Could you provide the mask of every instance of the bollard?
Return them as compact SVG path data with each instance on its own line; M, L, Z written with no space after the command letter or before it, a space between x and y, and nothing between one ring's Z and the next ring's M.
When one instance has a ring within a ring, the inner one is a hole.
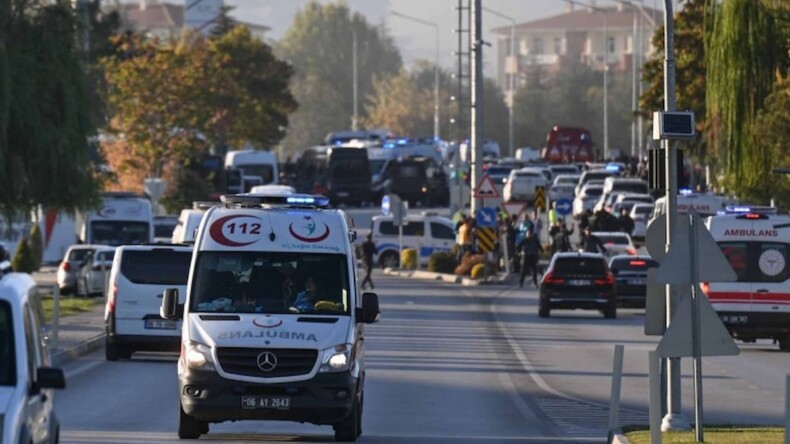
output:
M662 361L658 356L657 351L649 351L648 355L649 365L649 412L651 444L661 444L662 437L661 432L662 413L661 402L660 361Z
M619 429L619 419L621 395L621 390L623 363L624 346L620 344L615 345L612 382L610 401L608 436L608 440L610 443L614 435Z
M53 316L51 340L51 349L57 349L59 344L59 314L60 291L58 285L52 285L53 303Z

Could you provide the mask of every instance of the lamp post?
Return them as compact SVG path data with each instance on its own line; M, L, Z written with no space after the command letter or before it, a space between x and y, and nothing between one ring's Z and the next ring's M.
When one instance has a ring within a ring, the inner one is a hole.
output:
M608 159L609 153L608 108L608 58L609 54L608 35L608 22L607 17L608 13L605 9L586 3L575 0L562 0L568 3L588 8L592 10L597 11L603 14L603 22L604 26L603 31L604 58L603 77L603 133L604 141L603 154L605 159Z
M510 95L509 108L509 156L514 156L514 114L515 92L515 78L518 71L517 65L517 58L515 52L515 20L508 16L486 7L482 7L483 10L491 14L509 21L511 23L510 30L510 35L509 56L514 60L516 60L515 64L516 68L514 73L509 74L508 82Z
M440 52L439 37L439 28L438 24L390 10L390 15L428 26L433 27L435 31L435 55L434 78L434 139L439 141L440 137L439 83L439 56Z

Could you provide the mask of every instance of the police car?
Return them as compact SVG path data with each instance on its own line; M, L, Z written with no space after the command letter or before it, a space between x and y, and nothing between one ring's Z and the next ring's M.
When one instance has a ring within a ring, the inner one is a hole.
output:
M410 215L406 217L406 224L402 229L402 247L417 250L419 265L426 266L430 257L435 252L450 252L455 242L454 225L450 219L430 212L424 212L418 215ZM392 215L385 216L373 216L371 232L377 251L374 261L384 268L396 268L399 264L399 227L394 225Z
M185 304L179 304L178 289L165 289L161 310L162 317L169 320L183 319L178 375L180 404L178 434L181 439L195 439L209 431L209 423L240 420L284 420L333 426L335 439L339 441L354 441L361 433L365 377L364 354L364 324L377 322L379 314L377 294L359 292L353 234L343 210L326 209L330 201L324 196L247 194L223 197L223 205L207 210L199 227L190 269Z
M62 370L50 367L50 356L46 343L47 339L40 299L37 295L35 282L28 274L10 273L0 278L0 443L58 443L60 427L54 409L53 389L65 388L65 380Z
M778 343L781 350L790 351L790 268L787 263L790 252L790 216L774 214L776 209L740 207L728 207L726 213L708 218L705 224L737 275L737 282L703 284L703 288L714 308L733 337L750 343L758 339L772 339Z

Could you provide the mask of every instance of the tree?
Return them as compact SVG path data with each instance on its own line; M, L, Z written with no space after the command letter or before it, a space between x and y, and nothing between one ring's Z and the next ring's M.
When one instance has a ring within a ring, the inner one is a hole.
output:
M777 25L773 15L764 2L748 0L726 0L719 5L711 2L713 22L707 31L705 40L708 71L707 82L707 116L712 125L707 138L714 148L718 149L726 163L726 186L743 198L761 198L772 166L770 153L765 145L755 143L751 126L754 122L773 86L777 73L782 72L787 65L787 43Z
M30 273L34 272L36 269L32 252L27 238L22 238L19 242L12 260L12 267L15 272Z
M706 0L686 0L682 9L676 13L674 24L675 32L674 36L676 67L676 109L681 110L692 110L695 115L696 130L701 135L687 144L693 157L701 161L715 154L708 152L706 140L704 136L707 129L706 108L706 83L707 67L704 40L704 30L710 21L706 13ZM664 49L664 28L661 26L656 29L651 42L656 51L651 59L646 62L642 69L642 78L648 85L639 100L640 112L642 117L651 121L653 111L664 110L664 75L663 71Z
M232 31L238 24L229 14L234 8L233 6L224 5L220 7L220 12L214 20L213 25L209 34L212 39L219 39Z
M400 54L393 40L383 28L371 26L361 14L351 12L345 3L323 5L314 0L310 0L296 15L293 23L279 44L284 58L293 64L295 71L293 82L295 98L302 108L291 117L292 125L284 142L286 149L293 152L321 142L327 132L350 127L353 110L353 42L355 34L357 43L358 91L360 117L365 117L364 98L374 93L374 79L382 79L398 74L402 65ZM319 96L313 96L310 92L318 92Z
M34 271L38 271L42 263L43 255L43 241L39 223L34 223L32 227L27 241L29 245L34 266Z
M756 145L760 147L760 151L766 152L767 162L766 169L762 179L764 186L756 190L756 197L766 203L773 197L784 210L790 208L790 179L770 174L769 169L776 167L790 167L790 76L785 76L776 83L771 94L766 97L764 107L758 114L752 127L752 135Z
M0 3L0 42L14 42L10 45L0 44L0 210L8 220L15 214L27 214L37 205L71 211L86 208L99 199L87 153L88 137L93 131L88 112L84 72L75 43L77 26L69 3L59 2L45 5L39 2L21 0Z

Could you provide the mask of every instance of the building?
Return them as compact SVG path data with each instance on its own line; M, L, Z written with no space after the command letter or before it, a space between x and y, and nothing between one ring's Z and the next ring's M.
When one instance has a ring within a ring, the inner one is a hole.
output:
M491 30L497 37L497 81L504 91L508 104L512 101L511 80L515 90L524 84L524 72L531 67L540 66L545 72L555 72L572 62L580 62L600 72L607 65L610 72L632 70L632 60L635 55L640 66L654 51L651 41L655 28L663 22L663 12L622 1L616 6L596 6L593 1L590 7L574 7L570 3L566 13L529 22L498 28ZM511 55L511 32L514 36L513 48L515 55Z
M210 31L212 18L216 16L223 4L222 0L186 0L182 3L170 3L152 0L141 0L137 2L116 4L124 26L132 31L145 33L148 37L155 37L161 40L169 40L179 37L183 29L189 27L204 32ZM236 20L236 23L246 26L254 37L264 40L264 34L271 28L262 25L243 22ZM185 18L185 9L191 12Z

